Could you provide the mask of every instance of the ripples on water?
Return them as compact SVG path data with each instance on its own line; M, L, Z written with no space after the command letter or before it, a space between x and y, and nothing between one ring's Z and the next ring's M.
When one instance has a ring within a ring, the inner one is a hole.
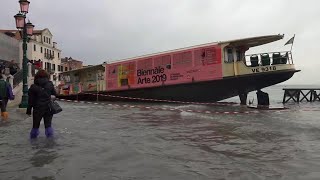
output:
M319 179L319 162L320 154L319 142L320 134L319 111L303 111L308 107L312 106L316 110L320 103L294 105L289 105L291 111L287 112L261 111L260 113L231 115L225 114L207 114L159 110L160 111L135 108L116 108L108 106L68 103L61 103L65 111L54 118L54 123L56 134L55 139L46 139L42 128L40 138L34 141L28 140L28 135L31 124L31 119L21 120L22 118L13 119L6 123L0 122L0 179L144 179ZM211 106L164 104L155 104L151 106L180 109L225 111L242 110L247 108L237 106L225 106L221 107Z

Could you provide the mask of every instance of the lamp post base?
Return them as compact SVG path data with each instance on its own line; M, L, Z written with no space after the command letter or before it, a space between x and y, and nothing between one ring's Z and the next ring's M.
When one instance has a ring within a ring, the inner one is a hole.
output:
M27 95L23 95L22 98L22 100L19 106L19 108L27 108L28 106L28 96Z

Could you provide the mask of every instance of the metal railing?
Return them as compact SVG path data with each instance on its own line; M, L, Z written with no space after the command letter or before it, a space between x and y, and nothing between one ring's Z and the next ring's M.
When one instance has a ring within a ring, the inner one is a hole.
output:
M291 51L284 51L280 52L272 52L264 53L250 54L245 56L245 65L249 67L266 66L284 64L293 64L292 54Z
M22 83L23 77L23 71L21 68L18 72L13 75L14 79L13 80L13 88L15 88L21 81Z
M49 53L44 53L44 57L49 60L50 60L54 59L54 55Z
M23 81L23 69L20 69L18 72L13 75L13 88L14 88L20 83ZM35 67L33 64L31 67L31 74L33 78L35 75Z

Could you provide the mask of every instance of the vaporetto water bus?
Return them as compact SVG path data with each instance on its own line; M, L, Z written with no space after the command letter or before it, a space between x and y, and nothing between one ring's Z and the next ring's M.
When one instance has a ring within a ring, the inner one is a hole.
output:
M128 100L138 101L141 100L156 100L191 102L215 102L236 96L240 96L241 102L245 103L248 92L257 90L283 82L291 78L298 71L294 65L291 51L279 52L267 52L251 54L245 54L250 48L259 46L283 39L284 35L268 35L234 40L210 43L141 56L116 61L69 71L61 73L63 82L59 90L60 98L75 100L104 100L108 101L115 100L119 101Z

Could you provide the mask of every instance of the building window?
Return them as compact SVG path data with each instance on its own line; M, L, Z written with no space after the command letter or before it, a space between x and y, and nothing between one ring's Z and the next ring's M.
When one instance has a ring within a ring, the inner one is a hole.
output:
M58 58L60 58L60 53L58 53Z
M40 50L42 54L43 52L43 48L41 46Z
M36 51L36 45L34 45L34 51Z
M69 68L65 67L65 71L68 71L68 69Z
M49 44L51 44L51 39L49 37Z
M56 65L54 64L52 64L52 68L54 72L56 69Z

